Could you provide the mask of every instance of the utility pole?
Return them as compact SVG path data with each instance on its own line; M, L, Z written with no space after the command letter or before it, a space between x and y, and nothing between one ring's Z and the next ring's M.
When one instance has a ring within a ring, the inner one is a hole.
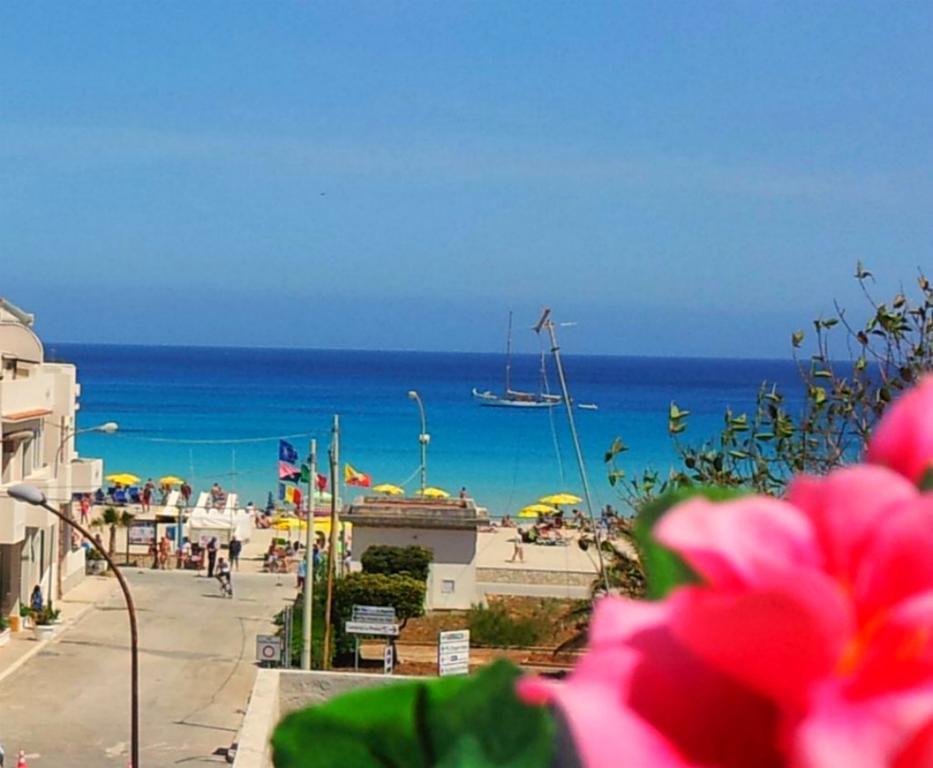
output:
M327 563L327 585L325 615L325 627L323 669L330 669L332 626L333 592L333 583L336 575L337 543L337 523L339 448L339 418L336 414L333 421L332 436L332 444L329 452L331 485L330 539Z
M306 575L304 585L303 611L301 669L310 670L312 666L312 639L314 563L313 554L314 532L314 492L316 480L316 439L311 439L309 449L308 508L305 548Z
M592 504L591 494L584 461L573 416L573 405L568 389L560 355L560 349L556 337L555 324L551 318L551 312L549 308L545 307L539 320L534 329L537 334L545 327L549 333L553 354L568 418L569 426L574 447L589 517L594 531L600 572L608 595L610 586L602 552L602 546Z

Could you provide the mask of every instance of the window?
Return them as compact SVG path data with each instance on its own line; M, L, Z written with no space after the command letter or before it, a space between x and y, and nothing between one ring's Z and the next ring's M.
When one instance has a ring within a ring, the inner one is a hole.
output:
M441 590L442 594L453 594L455 591L455 581L446 579L442 581Z

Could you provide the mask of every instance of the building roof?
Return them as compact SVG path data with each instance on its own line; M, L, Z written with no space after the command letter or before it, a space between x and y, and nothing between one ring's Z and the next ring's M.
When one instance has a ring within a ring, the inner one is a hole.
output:
M341 515L341 519L352 523L357 527L381 527L428 528L458 530L476 530L478 527L488 525L488 517L485 510L476 506L472 499L447 499L439 500L373 497L366 497L348 506Z

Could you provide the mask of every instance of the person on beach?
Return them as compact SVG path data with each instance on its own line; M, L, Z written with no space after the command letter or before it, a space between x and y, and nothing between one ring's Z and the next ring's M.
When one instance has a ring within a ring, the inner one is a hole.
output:
M220 584L225 595L233 598L232 573L229 563L221 556L217 563L217 570L216 577Z
M218 550L218 540L216 537L212 537L207 545L208 565L208 577L213 578L214 574Z
M183 538L182 544L177 553L177 566L179 569L183 569L187 567L192 555L192 546L188 536Z
M461 500L467 498L467 490L465 486L462 486L459 493L459 497Z
M239 560L242 549L242 542L233 535L229 544L229 554L231 567L238 571L239 569Z
M163 570L167 569L171 550L171 541L167 535L164 534L159 544L159 568Z
M42 610L44 605L44 599L40 585L35 585L30 598L30 607L33 612L37 612Z
M149 513L151 510L151 502L155 489L155 485L151 477L146 482L141 495L142 509L143 513Z
M213 505L218 508L222 507L225 499L225 493L219 483L215 482L212 487L211 492L211 496Z
M523 553L523 547L522 545L523 541L522 530L517 527L515 536L512 540L514 545L512 557L508 562L515 562L517 557L519 562L524 562Z
M80 504L80 522L86 525L89 521L89 515L91 504L91 499L90 494L85 494L81 497Z
M307 574L307 558L301 558L298 562L296 573L297 581L297 588L299 592L303 592L304 590Z
M190 500L192 493L192 489L190 485L186 481L181 484L180 489L180 493L182 498L184 502L184 506L187 507L190 505Z

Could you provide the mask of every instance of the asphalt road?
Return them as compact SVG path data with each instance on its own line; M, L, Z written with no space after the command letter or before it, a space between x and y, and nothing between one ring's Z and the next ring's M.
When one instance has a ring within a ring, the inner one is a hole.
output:
M255 636L271 630L271 617L295 594L293 578L251 573L235 576L236 598L222 599L215 581L185 573L128 569L127 574L137 604L140 626L140 694L141 768L226 763L219 751L235 741L255 675ZM129 715L129 631L122 599L117 593L84 615L77 624L4 681L0 690L0 731L9 756L22 747L28 754L30 767L109 766L124 768L128 763Z

